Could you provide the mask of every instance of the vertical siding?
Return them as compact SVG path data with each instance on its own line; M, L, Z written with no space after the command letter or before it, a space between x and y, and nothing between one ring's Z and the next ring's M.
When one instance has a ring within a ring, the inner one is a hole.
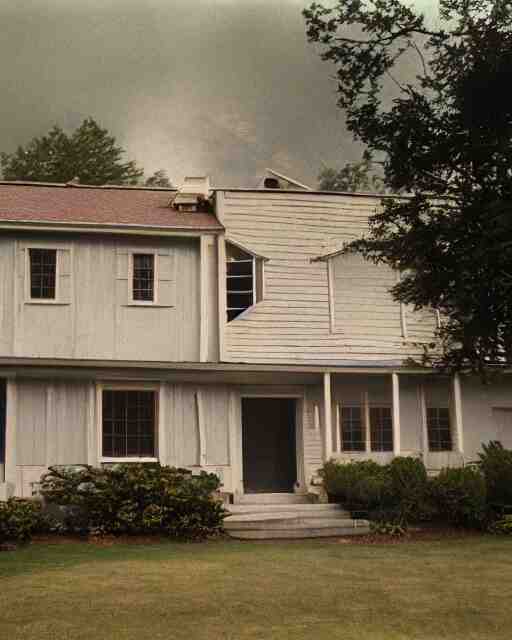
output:
M17 241L12 235L0 240L0 355L8 356L170 361L199 361L199 240L185 238L153 239L89 237L50 238L46 236L25 235ZM60 274L58 304L39 304L27 301L28 263L26 257L28 248L35 245L58 248ZM133 306L129 297L129 251L143 250L148 247L159 254L162 296L155 306ZM215 255L212 249L210 283L213 293L208 311L210 325L208 355L212 360L218 357L218 319L216 287Z
M331 331L328 281L326 263L311 260L342 248L343 243L361 236L368 228L368 216L375 212L379 204L379 198L308 193L242 192L227 192L222 197L222 214L226 237L269 259L265 264L265 299L226 327L226 360L234 362L272 362L332 364L359 361L399 363L406 357L421 357L421 348L402 336L400 306L391 302L387 290L393 283L384 269L343 258L337 259L340 294L335 301L335 330ZM357 285L344 277L343 262L354 267L351 274L358 278ZM415 338L419 330L413 327L411 332Z

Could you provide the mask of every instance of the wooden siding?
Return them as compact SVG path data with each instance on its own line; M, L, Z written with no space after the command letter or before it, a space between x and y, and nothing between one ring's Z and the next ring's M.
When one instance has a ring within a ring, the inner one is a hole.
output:
M42 234L17 238L9 234L0 239L0 353L5 356L158 361L199 361L201 312L199 289L200 260L199 239L172 238L120 239L87 236L66 238L57 236L50 238ZM56 302L46 303L29 300L27 291L28 273L27 249L32 246L57 248L59 279ZM131 274L129 253L133 251L152 251L158 256L156 272L157 299L155 305L132 304L130 294ZM213 291L205 310L211 329L208 333L207 357L218 360L218 323L214 247L210 245L206 272L209 290Z
M396 281L388 276L385 269L366 264L358 271L356 261L345 257L335 258L339 293L334 302L329 299L329 286L326 262L313 259L337 250L346 242L358 237L367 230L368 216L375 212L379 202L378 198L300 193L252 192L225 191L219 201L221 218L226 228L226 236L269 259L265 264L265 299L225 327L225 343L221 358L231 362L309 363L332 365L356 362L387 363L397 364L409 357L421 357L421 346L413 344L421 332L420 326L411 321L411 339L404 337L400 306L392 301L385 288ZM343 262L351 267L351 278L344 278Z

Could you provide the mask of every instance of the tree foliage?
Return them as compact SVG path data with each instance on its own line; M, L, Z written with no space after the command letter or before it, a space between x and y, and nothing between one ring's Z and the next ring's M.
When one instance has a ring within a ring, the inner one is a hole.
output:
M347 126L355 138L367 146L371 155L382 159L386 186L393 192L410 192L410 197L384 199L382 211L371 218L369 236L353 243L350 248L377 262L381 261L403 271L405 277L391 290L396 299L420 307L435 307L446 320L440 332L443 355L432 362L446 367L484 372L491 366L512 365L512 105L508 93L512 80L512 3L508 0L440 0L440 28L429 28L424 16L399 0L339 0L330 8L314 2L304 13L309 41L320 44L322 58L336 65L339 105L346 112ZM397 75L396 67L404 58L410 62L415 56L418 72L408 81ZM385 99L391 85L397 90L392 101Z
M383 193L385 189L384 183L382 179L372 171L372 163L369 154L365 153L361 162L355 163L348 163L340 169L336 169L329 167L324 168L318 176L319 182L318 189L326 191L353 192L362 192Z
M54 182L65 183L78 178L79 182L92 185L111 184L137 184L144 172L132 161L122 162L124 151L106 129L101 128L92 118L87 118L70 136L58 126L54 126L46 135L34 138L24 147L20 146L14 154L0 153L0 166L4 180L20 180L42 182Z
M166 171L163 169L159 169L146 179L144 183L145 187L161 187L172 188L173 186L168 176Z

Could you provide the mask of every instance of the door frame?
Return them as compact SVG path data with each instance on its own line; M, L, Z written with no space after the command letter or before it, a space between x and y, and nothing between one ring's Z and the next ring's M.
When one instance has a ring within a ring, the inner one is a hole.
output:
M295 400L295 425L296 461L297 477L295 483L296 493L306 493L306 489L304 465L304 448L303 444L305 395L304 392L290 393L246 392L242 391L237 394L237 410L239 418L236 427L236 436L237 444L233 449L236 453L236 458L230 462L235 468L233 471L234 480L233 485L234 492L243 495L245 492L243 481L243 434L242 399L247 398L266 398L273 399L278 398Z

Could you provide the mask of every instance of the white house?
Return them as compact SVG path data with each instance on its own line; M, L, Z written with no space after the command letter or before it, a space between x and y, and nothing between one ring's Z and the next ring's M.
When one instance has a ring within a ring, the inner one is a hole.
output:
M217 189L210 192L205 179L187 181L181 190L17 183L0 183L0 417L0 497L28 496L44 471L52 464L98 464L123 460L154 461L216 472L235 502L248 493L307 493L317 490L314 480L323 461L330 458L388 460L399 454L420 455L430 470L474 460L483 443L495 438L512 447L512 385L507 378L488 387L472 377L443 377L407 362L421 357L421 343L430 342L437 323L436 313L417 313L392 301L388 291L397 276L391 271L339 253L342 244L365 231L369 215L380 205L378 196L314 192L277 173L255 189Z

